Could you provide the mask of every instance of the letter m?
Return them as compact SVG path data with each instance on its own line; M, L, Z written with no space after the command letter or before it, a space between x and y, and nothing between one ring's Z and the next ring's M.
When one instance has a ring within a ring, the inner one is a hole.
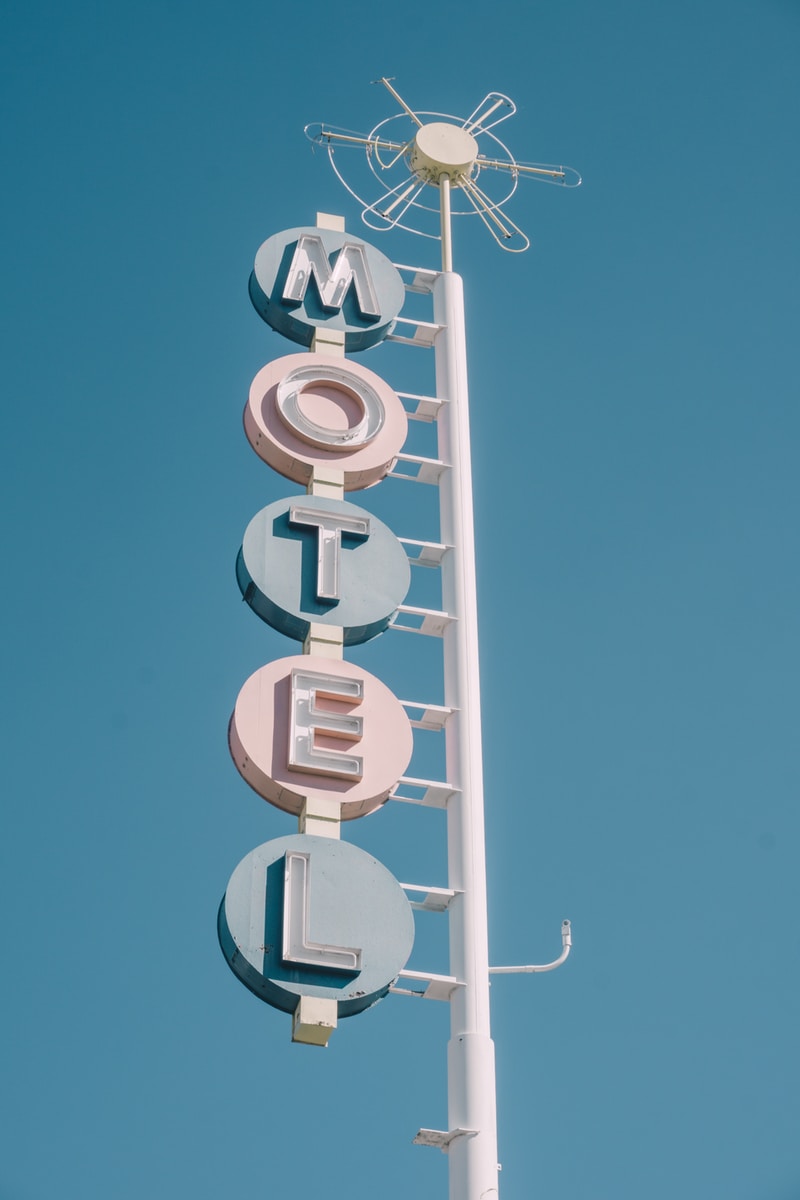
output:
M313 275L322 307L332 311L340 310L351 285L355 286L356 300L362 317L376 319L381 315L363 244L348 241L342 246L332 267L320 236L305 234L298 239L286 280L282 297L284 302L302 303L309 283Z

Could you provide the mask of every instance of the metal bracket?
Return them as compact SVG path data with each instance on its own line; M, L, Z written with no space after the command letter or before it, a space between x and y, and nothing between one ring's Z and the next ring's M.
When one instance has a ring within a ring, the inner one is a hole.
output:
M445 555L452 547L442 543L428 542L405 538L397 538L404 547L412 565L428 567L436 567L440 566Z
M458 890L445 888L415 885L404 883L399 884L406 893L414 893L421 894L423 898L419 900L409 900L412 909L423 911L439 912L443 913L449 908L452 901L459 895L464 894Z
M452 707L411 701L401 700L401 705L405 708L412 727L435 732L443 731L448 720L456 710Z
M460 790L442 782L404 776L398 781L397 788L402 787L413 794L402 794L396 790L390 794L390 800L442 809L447 809L448 801Z
M455 977L435 974L404 969L399 973L398 980L407 980L411 982L423 984L422 988L408 988L392 985L389 990L392 994L404 995L416 998L424 998L443 1001L449 1001L452 993L455 989L465 985Z
M432 485L438 485L443 472L449 469L449 464L440 459L404 453L399 453L396 457L396 465L405 465L408 470L399 470L393 469L387 473L389 478L404 480Z
M562 951L559 957L551 962L543 965L530 965L495 967L489 967L489 974L532 973L540 973L550 971L558 967L567 959L572 945L571 928L571 922L566 918L561 924Z
M407 605L398 605L395 616L390 623L389 628L399 631L415 633L433 637L443 637L445 628L456 618L443 611ZM406 617L410 621L414 621L418 624L398 624L398 617Z
M389 988L391 993L421 998L449 1001L454 990L464 985L455 976L447 976L404 969L399 974L397 982ZM572 944L571 922L566 918L561 924L562 952L558 958L547 964L493 967L489 967L489 974L541 973L550 971L561 965L569 955ZM403 884L404 890L426 894L422 901L412 902L412 907L433 911L444 911L459 893L450 889L426 888ZM406 980L412 983L423 984L423 988L398 986L399 980ZM432 1136L437 1131L419 1131ZM431 1145L440 1143L427 1141L419 1144ZM451 1137L447 1133L441 1137Z
M445 326L438 323L408 318L397 317L394 328L400 325L414 329L410 337L394 332L385 336L385 340L402 344L429 348L433 346L437 335Z
M409 419L430 423L436 420L443 405L447 403L447 399L442 397L434 397L412 393L400 392L396 393L404 404L404 408Z
M459 1137L474 1137L480 1131L458 1128L448 1132L421 1128L413 1139L413 1144L427 1146L437 1147L444 1153L448 1152L451 1143Z
M426 268L420 268L403 264L393 264L398 271L412 275L411 282L404 283L407 291L423 294L430 294L440 273Z

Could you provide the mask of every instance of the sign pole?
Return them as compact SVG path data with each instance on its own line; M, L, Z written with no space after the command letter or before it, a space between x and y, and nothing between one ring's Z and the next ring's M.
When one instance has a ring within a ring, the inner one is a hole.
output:
M262 621L303 645L303 654L270 662L254 672L241 688L229 726L229 749L241 777L268 803L299 818L299 833L270 841L249 852L232 874L218 914L221 951L240 982L272 1007L292 1015L292 1040L324 1047L339 1019L363 1012L391 991L450 1002L447 1130L420 1129L414 1141L449 1153L449 1200L498 1200L495 1057L490 1024L489 974L550 971L564 961L571 945L570 923L562 922L562 955L543 966L489 967L476 575L463 283L453 270L452 217L473 211L501 248L520 253L530 242L502 208L525 174L574 187L581 178L568 168L518 163L492 130L516 110L509 97L491 92L465 121L440 112L417 114L381 79L404 112L383 120L366 137L321 126L306 127L311 140L326 145L334 172L362 206L362 219L370 228L414 228L415 215L438 212L442 255L440 272L397 266L368 243L344 231L344 219L318 214L318 225L276 233L259 247L249 285L251 301L266 323L305 350L270 362L253 379L244 419L246 437L261 460L306 491L272 503L253 517L244 534L235 569L243 600ZM400 884L381 863L341 837L341 822L367 815L390 799L447 807L448 889ZM389 627L443 638L444 698L440 721L428 717L428 707L399 701L379 679L346 659L344 650L376 638ZM391 476L439 484L440 543L400 540L377 517L344 498ZM394 392L378 375L346 358L386 339L434 349L436 399ZM413 908L449 912L450 974L443 977L406 969L414 938ZM364 147L371 176L402 173L373 204L360 199L334 163L334 146ZM444 729L447 778L444 785L404 776L413 754L413 727ZM413 565L441 566L442 612L404 605ZM409 418L437 421L438 460L402 454ZM433 294L433 322L400 318L406 290ZM510 190L498 201L477 182L482 168L507 175ZM439 206L417 200L426 185L438 188ZM397 118L413 122L412 136L397 140ZM417 475L393 470L400 459L419 465ZM423 991L395 986L401 977L426 984ZM393 333L397 320L415 327L411 337ZM396 791L401 783L423 791L421 798ZM408 711L423 707L423 718L411 721ZM400 612L411 614L411 624L396 623Z
M434 321L442 327L434 343L437 397L444 400L438 421L439 458L450 466L440 480L441 541L452 548L442 561L443 608L454 618L444 632L445 704L455 710L445 729L448 782L458 789L447 806L449 886L459 894L450 908L450 971L460 983L451 994L451 1036L448 1049L449 1200L491 1200L498 1195L496 1096L494 1049L490 1029L488 936L475 554L463 286L461 278L445 265L451 263L449 180L441 181L443 267L433 287Z

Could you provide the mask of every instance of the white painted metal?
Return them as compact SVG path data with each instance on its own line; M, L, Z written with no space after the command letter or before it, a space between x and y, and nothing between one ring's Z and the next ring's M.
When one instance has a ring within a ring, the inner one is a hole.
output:
M393 142L382 132L396 117L385 119L366 138L319 126L307 135L327 146L332 168L349 193L362 205L362 220L372 228L402 228L431 237L413 224L402 224L406 213L439 212L442 273L402 266L397 269L411 274L408 291L433 293L433 323L399 318L400 330L386 339L414 346L434 346L436 375L436 398L403 393L410 418L438 422L438 461L400 453L393 477L438 485L440 500L440 543L406 543L411 559L421 565L439 565L442 577L442 612L401 605L398 611L405 623L394 622L394 628L443 638L444 702L434 720L425 706L410 706L424 715L413 724L443 730L446 747L446 783L404 777L392 799L447 809L449 889L404 888L425 895L415 906L448 913L450 933L450 976L403 970L399 977L424 988L391 987L394 993L450 1001L451 1033L448 1049L448 1131L422 1129L414 1140L420 1145L437 1146L449 1155L449 1200L498 1200L495 1064L490 1022L489 973L550 971L566 959L571 945L570 922L562 924L562 953L556 961L540 966L489 968L477 605L465 327L462 280L453 272L451 188L473 209L501 248L518 252L529 247L529 239L502 210L522 174L569 186L581 183L576 171L537 164L519 164L490 130L515 111L513 103L500 93L490 93L465 122L444 114L424 113L441 120L424 123L384 77L381 81L417 128L411 138ZM370 205L349 186L333 160L333 143L364 146L370 171L379 180L394 167L409 174ZM495 201L475 182L478 164L510 175L508 194ZM479 136L487 136L507 158L490 158L477 152ZM429 206L418 198L426 183L438 189L438 206ZM508 111L489 122L500 108Z
M448 1132L428 1129L420 1129L413 1140L414 1144L436 1147L446 1153L450 1145L456 1138L465 1137L474 1137L477 1131L465 1129L456 1129Z
M404 989L394 984L390 990L399 994L406 994L410 996L441 1001L449 1001L456 990L463 990L463 984L453 976L447 976L431 973L403 969L397 978L425 985L420 989Z
M408 318L398 317L395 324L395 329L400 326L409 326L413 331L410 337L399 333L391 333L384 340L414 346L432 346L439 331L440 327L434 323Z
M458 894L452 889L401 883L400 886L408 893L415 895L420 894L424 898L420 900L414 899L409 901L413 909L422 911L445 912Z
M458 789L449 800L447 808L449 887L460 894L450 906L450 975L464 984L451 992L451 1034L448 1050L448 1129L474 1131L471 1136L456 1136L448 1142L450 1200L490 1200L497 1195L498 1181L494 1049L490 1027L488 940L476 581L465 329L462 280L446 268L433 285L434 320L444 327L435 340L436 392L449 401L438 414L439 457L451 467L439 479L442 542L455 547L442 561L443 608L453 619L443 630L445 687L445 704L455 711L445 727L447 783ZM450 260L449 180L441 181L443 263Z
M415 136L409 155L409 167L416 177L437 185L444 174L456 188L472 172L479 153L478 143L467 130L447 122L434 122L423 125Z
M396 392L401 400L409 402L405 405L408 418L428 423L435 420L443 402L440 398L404 392Z
M429 636L442 637L446 628L455 620L453 613L446 611L435 610L406 605L398 605L396 612L401 616L418 621L416 625L399 623L396 616L388 627L394 630L417 633Z
M446 706L410 701L401 700L400 702L405 709L412 727L433 731L442 731L453 710Z
M439 181L441 226L442 271L447 273L453 271L452 260L452 239L451 188L451 180L447 174L442 174ZM436 315L436 306L434 302L434 313L436 321L440 319ZM462 327L463 325L463 304L462 306ZM436 290L434 285L434 296Z
M556 959L546 964L538 965L525 965L488 968L491 974L541 973L550 971L561 965L568 958L572 945L571 922L566 919L562 922L561 932L562 940L562 952Z
M442 461L405 453L399 453L396 460L398 464L407 465L410 469L406 471L393 470L388 473L389 477L429 484L436 484L446 467L446 463Z
M458 789L444 782L405 776L398 781L397 788L391 795L392 800L426 807L443 809L447 808L449 801L456 793ZM405 794L398 789L403 788L405 792L412 791L414 795Z
M400 228L432 239L440 236L430 230L429 215L439 215L441 203L428 204L427 186L441 190L443 177L454 194L453 215L477 215L500 248L518 254L531 246L528 237L505 213L505 206L515 192L522 177L572 188L581 184L580 173L566 166L518 162L494 130L516 112L516 105L502 93L490 92L467 119L442 112L414 112L385 77L380 81L403 110L381 121L365 136L317 123L306 126L305 132L312 142L327 147L330 164L343 186L360 205L362 221L373 230ZM365 149L365 164L381 190L372 202L349 183L334 153L336 147ZM449 254L445 248L444 270L452 270ZM410 290L428 290L418 287L417 279ZM483 171L484 184L476 182ZM451 201L449 189L446 201L449 209Z
M412 565L434 568L440 566L445 553L452 548L440 543L428 542L405 538L397 538L404 547Z

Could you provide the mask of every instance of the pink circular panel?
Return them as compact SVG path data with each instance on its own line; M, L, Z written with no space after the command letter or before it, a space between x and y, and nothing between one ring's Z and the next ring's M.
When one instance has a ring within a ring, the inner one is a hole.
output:
M375 373L349 360L314 353L284 356L268 364L254 377L244 415L245 434L256 453L275 470L298 483L307 484L315 467L333 467L343 471L346 491L364 489L380 481L391 470L407 436L407 417L399 396Z
M331 802L331 815L336 815L340 804L343 821L365 815L380 806L407 769L414 741L410 723L400 702L381 681L353 663L311 655L299 655L271 662L254 673L241 688L229 726L229 748L239 773L260 796L282 810L299 815L304 798Z

